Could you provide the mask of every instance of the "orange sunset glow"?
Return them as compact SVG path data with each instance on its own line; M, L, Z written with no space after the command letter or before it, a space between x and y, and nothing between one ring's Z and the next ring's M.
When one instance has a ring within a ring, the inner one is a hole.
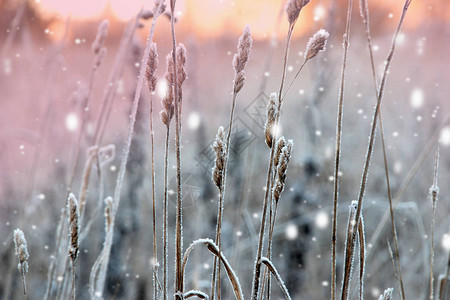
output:
M278 12L284 8L285 1L271 0L184 0L177 4L176 16L181 22L182 26L187 28L192 33L204 38L226 35L231 32L238 33L245 24L250 24L255 37L262 38L270 36L276 26ZM48 0L34 0L39 12L44 18L51 18L58 16L64 18L70 15L73 19L82 21L92 19L96 19L107 16L118 21L127 21L134 16L141 8L149 9L153 6L153 1L135 0L98 0L94 1L88 0L70 1ZM429 0L427 1L413 1L410 10L410 14L405 23L405 28L415 28L426 22L428 18L450 19L450 11L435 8L442 0ZM319 0L313 1L302 11L303 17L299 20L300 24L294 34L300 35L314 26L314 22L320 24L324 22L332 1ZM403 1L382 0L369 2L370 6L386 13L383 22L388 23L396 19L401 9ZM285 19L281 18L282 25L286 25ZM345 2L338 1L344 8Z

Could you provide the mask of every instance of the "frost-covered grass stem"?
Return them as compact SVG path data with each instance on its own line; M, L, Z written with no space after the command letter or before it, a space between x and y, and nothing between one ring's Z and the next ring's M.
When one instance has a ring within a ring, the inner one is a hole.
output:
M183 291L183 280L181 272L182 254L183 249L182 222L182 195L181 162L181 148L180 144L181 136L181 116L180 112L181 108L181 99L179 99L179 88L177 80L178 76L177 60L176 49L177 51L176 42L175 27L174 20L176 0L170 0L171 20L172 45L173 75L175 79L175 83L173 86L174 99L175 117L175 135L176 157L176 165L177 173L176 177L177 187L176 217L175 248L175 293ZM181 299L181 297L176 294L175 299Z
M167 300L168 294L168 178L169 150L169 146L170 128L168 125L166 129L165 147L164 170L164 191L163 214L163 300Z
M130 120L128 126L128 132L120 164L114 192L114 197L111 205L110 218L110 229L107 235L107 239L109 242L105 242L101 255L103 257L102 266L108 266L111 249L115 218L119 208L121 192L123 184L131 143L133 136L138 106L145 77L146 68L148 63L150 51L157 19L158 19L159 14L154 15L148 36L144 53L141 63L141 65L133 102L131 110ZM102 293L106 276L105 276L97 283L100 288L100 293ZM162 2L158 3L158 7L163 6ZM96 293L99 290L95 289ZM140 17L140 12L138 18Z
M395 268L397 269L399 284L400 289L399 290L401 298L405 300L405 292L404 287L401 267L400 260L400 256L398 246L398 238L393 207L390 184L389 173L386 150L384 132L382 119L381 115L381 111L379 111L378 115L380 126L380 130L382 146L385 174L387 187L387 191L389 203L389 209L394 242L395 256L396 265ZM360 14L363 20L364 26L365 24L367 43L368 44L369 56L371 65L372 75L374 83L375 94L378 98L378 82L376 72L374 59L372 45L372 41L370 27L369 8L366 0L360 0Z
M184 281L184 275L186 266L189 256L190 252L197 246L202 244L206 245L208 250L215 256L219 258L224 266L235 296L236 300L244 300L243 295L240 283L239 284L239 279L226 258L223 253L218 251L218 247L212 240L208 239L198 239L193 242L186 250L184 254L181 268L182 272L182 277ZM181 297L176 295L177 298Z
M217 153L215 172L213 175L213 179L218 180L216 183L219 189L219 193L218 214L216 230L216 243L220 253L221 249L221 230L223 210L223 203L225 195L228 160L229 158L231 147L231 137L237 96L244 84L245 80L245 67L247 64L251 50L252 42L250 27L247 25L244 29L237 46L237 52L233 58L233 67L235 71L235 75L233 84L232 101L228 130L225 145L225 153ZM214 258L211 292L211 299L214 299L215 295L216 277L216 270L217 272L217 287L218 299L221 300L220 285L220 262L217 257ZM220 179L215 177L219 167L217 164L217 159L219 159L222 155L223 164L220 176ZM218 147L223 148L223 141L220 140L221 130L220 128L216 141ZM215 151L223 151L218 149ZM217 267L217 262L219 263Z
M429 299L432 300L434 299L434 274L433 270L434 260L434 241L435 221L435 217L437 201L438 200L439 188L437 182L438 175L439 155L439 146L436 151L435 162L434 170L433 183L429 190L430 196L432 203L432 212L431 229L430 262L430 294Z
M346 241L345 245L344 268L344 273L342 283L341 300L347 300L349 296L350 280L352 276L354 257L353 253L355 240L352 239L353 234L357 232L356 218L357 202L353 200L349 208L349 214L347 228Z
M13 236L15 248L15 254L17 258L18 262L17 266L21 274L22 281L23 287L23 292L26 300L27 298L27 294L26 275L25 275L28 271L28 262L29 256L27 244L24 233L21 229L16 229Z
M271 186L273 170L275 150L275 148L272 144L269 160L266 183L266 187L262 212L258 246L255 262L251 295L252 295L252 300L256 300L258 299L261 270L261 260L263 248L265 231L267 212L269 204L271 190ZM282 97L287 68L287 64L290 44L296 20L290 23L286 39L282 76L278 95L277 112L275 120L275 129L278 125L283 101ZM277 140L277 133L275 132L273 140Z
M342 61L340 85L338 99L337 118L336 133L335 156L334 181L333 198L333 214L332 235L331 280L331 299L336 300L336 254L337 232L338 199L339 187L340 162L341 156L341 144L343 120L343 114L344 94L347 60L349 45L351 22L351 17L353 2L353 0L349 0L348 5L345 33L343 37L343 48L344 48Z
M405 15L412 0L406 0L404 5L400 19L395 32L393 38L390 50L386 60L384 71L378 93L377 97L377 101L373 116L369 139L363 171L358 199L358 203L356 213L356 217L355 222L358 223L360 219L367 180L368 174L371 158L373 151L373 147L375 139L378 116L385 87L387 77L390 66L394 55L397 38L402 26ZM355 231L352 235L351 241L354 248L354 241L356 240L356 236L357 232Z
M158 57L156 44L152 42L149 59L147 66L146 74L147 84L149 91L150 118L149 123L150 131L151 153L151 171L152 173L151 178L152 200L152 210L153 256L153 299L156 300L157 298L157 292L158 287L157 282L157 272L159 264L158 259L157 247L156 226L156 198L155 183L156 179L155 166L154 140L153 117L153 97L156 86L157 78L155 74L156 70L158 66Z

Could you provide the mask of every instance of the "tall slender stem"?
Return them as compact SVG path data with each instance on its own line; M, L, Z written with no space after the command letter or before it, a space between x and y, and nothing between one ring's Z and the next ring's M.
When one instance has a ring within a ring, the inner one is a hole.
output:
M380 131L382 144L382 148L384 164L387 189L389 204L389 208L391 220L391 224L393 235L394 241L395 257L399 283L400 289L400 295L403 300L405 300L405 293L402 275L398 245L398 239L393 208L390 184L386 150L384 132L382 119L381 115L381 111L379 111L378 116L380 124ZM368 4L366 0L360 0L360 10L361 16L365 25L366 31L366 35L371 65L372 75L374 83L375 95L378 96L378 84L373 53L371 35L370 26L369 9Z
M432 300L434 299L434 274L433 270L434 260L434 237L435 225L435 221L436 203L433 203L432 212L431 232L431 238L430 257L430 294L429 299Z
M269 199L272 175L274 155L276 147L272 146L269 160L269 164L267 173L266 186L261 222L259 236L259 240L254 270L254 275L252 287L252 300L257 300L259 291L259 285L261 269L261 261L263 247L265 226L266 220L267 210ZM280 117L282 104L283 102L282 95L286 73L287 62L288 58L289 48L293 30L295 23L289 26L286 42L284 58L283 71L278 98L278 104L277 111L278 111L275 122L275 126L278 126ZM277 139L277 134L275 132L274 141Z
M71 299L74 300L75 300L76 296L76 288L75 284L76 280L76 274L75 263L72 259L71 261L72 267L72 284Z
M145 72L149 57L150 49L154 34L154 30L156 25L157 16L155 15L153 19L152 24L147 39L144 55L141 62L141 66L139 74L130 115L130 120L128 124L128 130L127 137L125 141L125 145L121 159L114 192L114 196L112 204L111 215L111 222L107 237L110 241L109 243L105 243L102 253L105 257L102 262L102 266L108 266L109 262L111 248L114 229L115 218L117 214L120 202L120 198L126 170L127 163L130 152L131 141L132 141L138 106L141 97L141 93L145 77ZM99 283L102 292L103 291L105 276L104 276ZM137 18L139 20L140 13Z
M182 189L181 174L181 149L180 145L181 133L181 109L178 88L179 90L177 79L177 66L176 43L174 16L176 0L170 0L171 18L172 48L173 46L172 55L174 68L173 68L175 83L173 87L175 103L175 133L176 153L177 185L176 220L175 267L175 292L176 294L175 299L180 298L178 291L182 296L183 288L183 280L181 270L183 246L182 243Z
M355 221L357 223L359 222L362 209L363 202L370 163L371 158L373 151L373 147L375 139L378 116L385 87L388 72L394 55L397 38L400 32L402 24L408 8L412 0L406 0L403 9L397 28L393 37L391 48L388 55L383 75L379 89L377 97L377 101L374 113L372 120L372 126L370 132L369 141L366 153L366 159L364 165L360 189L358 197L358 202ZM354 242L356 238L356 232L357 231L353 232L351 241L353 246L351 250L353 250L354 246Z
M284 96L283 94L282 99L284 99L292 86L295 81L299 75L303 68L306 64L308 61L308 59L305 59L304 61L295 75L293 79L288 86L285 91Z
M25 270L23 265L20 269L22 279L23 287L24 298L27 299L28 299L27 288L26 283Z
M269 225L268 247L267 253L267 257L270 261L272 258L272 247L273 233L275 224L278 205L278 201L276 201L273 210L273 215L270 216ZM271 283L270 278L270 274L268 269L266 269L266 271L264 275L264 279L267 275L267 299L269 300L270 298ZM260 299L262 299L263 292L262 291ZM263 282L263 288L264 286L264 280ZM264 288L261 289L264 290Z
M434 170L433 183L430 189L431 198L432 202L432 209L431 232L431 237L430 260L430 300L433 300L434 296L434 274L433 270L434 260L434 242L435 220L435 215L439 189L437 183L438 172L439 158L439 146L436 151L435 162Z
M226 141L226 148L225 152L226 154L224 162L223 173L222 181L221 186L219 193L218 216L216 230L216 243L218 247L219 251L221 251L221 229L223 210L223 202L225 195L227 172L228 162L229 158L230 150L232 128L233 124L234 112L235 111L237 94L235 87L233 89L232 104ZM214 259L213 272L212 284L211 291L211 299L213 300L215 295L216 275L216 269L217 267L218 279L218 283L217 281L218 289L218 299L220 300L220 260L219 262L216 256Z
M351 17L353 2L353 0L349 0L348 3L346 26L343 44L344 50L341 71L341 79L340 84L338 105L337 114L335 161L334 179L333 202L333 214L332 237L332 244L331 289L331 299L336 300L336 253L337 231L338 198L339 188L340 161L341 157L341 140L342 136L343 114L345 80L347 60L349 45L351 22Z
M156 206L155 177L155 169L154 156L155 158L154 151L154 142L153 119L153 96L151 93L150 98L150 129L151 151L151 161L152 179L151 183L152 189L152 211L153 247L153 278L154 300L158 299L157 298L157 268L159 264L158 259L157 247L156 230Z
M391 219L391 225L393 233L394 243L395 254L396 266L397 270L400 289L400 294L402 299L405 300L405 291L402 276L402 272L400 262L400 258L398 246L398 237L395 223L395 219L393 207L393 202L392 200L390 184L388 167L384 135L383 124L381 116L381 112L379 112L380 130L382 143L383 153L383 157L385 169L385 173L387 185L387 189L389 202L389 207Z
M218 246L220 250L220 240L221 225L223 206L223 198L224 190L223 186L222 186L219 191L218 217L217 218L216 231L215 242ZM211 291L210 300L214 300L215 296L215 289L217 284L216 273L218 273L217 277L219 278L219 283L220 281L220 262L218 262L218 261L217 257L214 257L213 270L213 272L211 284ZM220 297L220 288L218 288L218 297ZM219 267L216 265L219 263Z
M163 300L168 300L168 175L169 153L169 147L170 127L168 124L166 130L165 148L164 171L164 191L163 214Z

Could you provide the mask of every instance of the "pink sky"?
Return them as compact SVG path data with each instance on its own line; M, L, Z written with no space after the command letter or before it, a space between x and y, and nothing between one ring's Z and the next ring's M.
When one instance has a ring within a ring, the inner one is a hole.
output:
M203 37L217 37L229 31L240 32L245 24L249 23L255 36L263 38L270 34L275 26L276 18L282 4L279 0L178 0L177 4L177 16L189 30ZM39 10L44 17L53 17L57 15L64 17L70 14L75 19L87 19L98 18L106 15L124 21L130 19L142 8L151 8L154 2L150 0L84 0L72 1L50 0L34 0ZM447 5L439 0L416 0L411 4L405 26L409 28L419 26L425 20L431 17L450 18L450 11L442 9L442 5ZM298 26L297 34L301 34L303 30L311 28L307 24L323 23L328 7L332 1L314 0L303 11L304 17L299 20L305 24ZM389 22L389 18L396 22L403 4L403 0L380 0L369 2L370 6L386 13L384 22ZM355 1L355 12L358 7L358 1ZM343 5L347 1L341 1Z

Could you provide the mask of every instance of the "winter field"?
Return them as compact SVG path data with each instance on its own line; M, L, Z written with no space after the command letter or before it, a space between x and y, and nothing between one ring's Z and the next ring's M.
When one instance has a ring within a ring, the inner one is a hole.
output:
M66 1L0 1L0 299L255 299L450 299L450 185L450 103L450 4L440 0L352 1L299 0L279 1L180 0L132 1L100 1L85 8Z

